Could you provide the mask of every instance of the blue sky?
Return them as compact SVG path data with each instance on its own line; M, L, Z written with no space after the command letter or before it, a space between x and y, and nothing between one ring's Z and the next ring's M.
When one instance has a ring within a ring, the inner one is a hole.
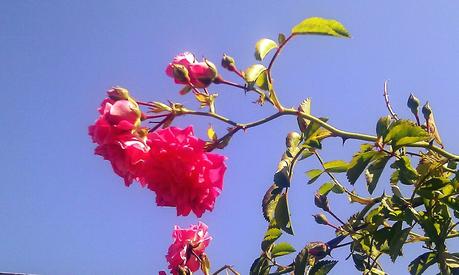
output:
M154 274L167 266L164 256L170 243L173 224L187 226L198 221L195 217L176 217L174 208L156 208L153 193L136 186L126 188L121 179L113 173L108 163L93 154L94 146L87 135L87 126L97 118L96 109L109 87L117 84L127 88L140 100L180 101L191 107L197 107L192 97L179 97L178 88L164 73L164 68L177 53L187 50L218 63L223 52L233 56L241 69L254 63L254 43L263 37L276 39L278 32L287 32L304 18L315 16L339 19L353 35L350 40L321 37L297 37L282 53L273 71L279 96L285 106L295 106L308 96L313 99L313 114L329 117L332 124L348 130L373 133L376 120L386 113L382 95L383 82L388 79L392 104L399 116L410 116L404 102L412 91L423 101L430 100L445 144L450 151L459 152L459 140L456 128L459 79L459 3L449 1L408 1L241 1L43 1L0 1L0 83L5 101L0 116L3 132L0 144L2 175L0 190L0 271L28 272L42 274ZM282 153L285 135L297 126L294 118L283 118L239 134L223 152L229 158L224 190L213 212L205 214L201 220L207 223L214 240L208 250L214 269L230 263L243 274L247 273L251 263L259 254L259 244L266 226L260 207L262 196L272 181L272 174ZM312 194L320 185L307 186L303 172L319 165L312 159L300 164L296 170L290 198L296 236L283 238L300 249L306 242L331 239L334 232L312 222L311 215L319 211L312 204ZM216 85L211 90L220 93L217 104L218 111L240 122L251 121L275 112L272 107L250 104L256 97ZM358 143L350 141L343 147L338 139L324 143L323 158L349 160ZM399 265L393 265L385 258L386 271L392 274L405 274L407 263L423 250L415 245L410 245ZM176 125L194 124L198 135L205 138L205 130L209 122L222 131L225 126L203 118L180 118ZM341 249L334 256L341 261L332 274L355 272L351 261L344 261L348 249ZM338 197L331 204L343 218L350 214L356 206L349 206L344 198ZM356 185L357 190L365 190L361 179ZM450 250L458 250L459 244L453 243ZM230 80L238 79L223 72Z

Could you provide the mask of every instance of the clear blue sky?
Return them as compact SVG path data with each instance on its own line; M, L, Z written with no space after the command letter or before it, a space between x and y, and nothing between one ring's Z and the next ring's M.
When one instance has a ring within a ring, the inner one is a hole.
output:
M288 106L294 106L307 97L313 97L313 114L330 117L333 125L350 130L373 133L376 120L386 113L382 95L383 81L388 79L394 109L402 116L410 115L404 103L412 90L422 100L430 99L446 148L459 153L459 139L457 130L459 77L459 3L452 1L328 1L145 1L0 1L0 84L4 101L0 115L2 130L0 149L2 180L0 187L0 271L26 272L44 274L154 274L167 266L164 256L171 241L171 231L174 224L185 226L197 222L196 216L176 217L174 208L156 208L153 193L136 186L126 188L121 179L113 173L108 163L93 154L94 146L87 135L87 127L97 116L96 110L107 88L117 84L126 87L140 100L179 100L191 107L196 107L192 97L179 97L177 85L164 75L164 68L176 53L187 50L218 63L223 52L234 57L242 69L254 63L253 52L255 42L261 37L276 38L278 32L288 32L293 25L308 17L317 16L339 19L354 36L349 40L320 37L300 37L287 46L273 71L280 98ZM259 253L259 244L266 226L260 210L261 197L272 181L272 174L282 153L285 134L296 127L294 118L283 118L275 122L237 135L223 153L229 157L224 189L213 212L202 216L214 238L208 250L214 269L229 263L246 275L250 265ZM312 204L312 194L325 179L312 186L307 186L303 172L319 165L312 159L298 165L290 199L296 236L282 239L291 242L299 249L308 241L327 240L333 237L333 232L313 222L310 215L318 211ZM274 112L268 105L261 108L249 103L256 98L252 95L245 96L238 91L215 86L211 90L220 93L217 105L219 112L244 123ZM325 143L323 157L349 160L358 143L349 141L343 148L338 139ZM405 274L407 263L422 249L412 244L398 267L386 262L390 274ZM194 124L201 138L210 121L221 131L225 126L205 119L181 118L177 125ZM331 274L355 274L352 262L343 260L349 251L344 249L335 254L338 259L343 259ZM343 218L352 213L354 206L349 206L344 198L338 197L331 204ZM365 190L361 179L356 185L358 190ZM458 242L452 244L451 250L458 251Z

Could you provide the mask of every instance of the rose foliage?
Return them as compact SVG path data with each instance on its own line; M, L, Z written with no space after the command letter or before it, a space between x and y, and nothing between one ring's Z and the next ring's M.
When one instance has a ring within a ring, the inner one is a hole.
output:
M286 135L285 153L281 156L277 170L273 172L273 181L261 200L263 215L267 222L266 231L262 238L260 256L255 256L249 274L326 274L339 263L329 256L334 249L347 249L356 269L364 274L385 274L380 259L385 256L395 263L403 253L406 244L415 244L424 252L412 259L406 270L411 274L421 274L435 266L441 274L459 274L459 252L448 250L448 245L459 237L457 228L459 215L459 156L445 149L436 124L432 107L427 101L421 108L421 101L412 94L408 97L407 105L414 119L400 118L391 107L386 82L384 86L385 103L389 113L377 120L374 133L364 134L341 130L330 124L329 120L312 114L311 98L304 99L296 108L284 108L273 81L271 70L282 49L295 38L308 35L321 35L342 38L351 37L346 28L336 20L313 17L304 20L292 28L288 35L280 34L276 40L264 38L255 44L255 58L259 61L241 72L232 57L225 54L221 61L221 67L240 81L234 82L226 80L209 60L198 61L191 52L178 54L166 68L166 74L181 86L180 94L194 97L201 110L191 109L178 102L146 102L135 100L125 88L115 87L109 90L99 109L99 117L89 128L89 134L96 145L95 153L110 162L115 173L124 179L127 187L135 181L156 194L156 205L176 208L178 216L186 216L192 212L199 218L207 211L212 211L223 188L223 180L226 169L225 156L213 152L225 148L237 133L269 122L283 116L294 116L298 122L298 129L291 129ZM294 223L291 219L288 194L296 164L313 160L317 168L305 172L307 184L319 184L311 197L319 211L310 220L318 225L331 229L329 240L307 239L303 247L297 249L288 243L288 238L294 238ZM205 252L211 239L203 222L186 229L175 226L173 233L173 241L166 256L171 274L191 274L199 269L205 274L210 274L210 261ZM273 107L273 114L253 122L239 123L217 112L215 104L218 95L211 92L213 85L226 85L257 96L256 105ZM348 160L324 160L321 156L323 139L339 138L343 142L350 139L362 142L359 150ZM176 119L185 115L206 117L228 125L227 132L218 134L209 126L205 140L195 136L192 125L183 129L171 126ZM360 210L344 218L334 213L334 206L339 199L361 206ZM354 185L364 185L368 191L360 195L352 190ZM240 274L227 264L212 274L225 271ZM383 172L389 174L389 178L382 177Z

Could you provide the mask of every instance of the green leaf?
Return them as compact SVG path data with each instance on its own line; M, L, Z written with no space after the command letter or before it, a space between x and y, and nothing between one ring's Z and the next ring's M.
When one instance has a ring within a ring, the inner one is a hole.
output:
M348 168L349 164L346 162L342 160L334 160L336 161L332 161L324 163L324 167L327 172L338 173L346 172Z
M265 66L260 64L255 64L246 69L246 70L244 73L244 78L247 83L251 86L254 86L261 75L267 70Z
M343 187L337 184L334 184L336 185L332 188L332 192L333 192L337 194L343 194L345 190L344 189Z
M397 169L398 171L397 180L398 180L402 183L407 185L411 185L415 183L419 175L416 170L411 166L411 162L409 158L406 156L402 156L391 165L391 168ZM393 178L395 184L396 182L394 177L394 179ZM392 184L392 180L391 178L391 182Z
M391 145L396 149L406 145L421 141L425 141L430 139L429 135L424 129L419 126L408 120L400 120L392 124L387 134L384 139L384 143L391 142Z
M325 35L339 37L350 37L349 33L343 25L339 22L335 20L328 19L317 17L313 17L304 20L300 23L292 28L292 34L300 34L305 35L310 34L321 35Z
M328 195L329 192L332 191L332 190L335 186L336 185L332 182L327 182L325 183L321 186L317 192L321 195L324 196Z
M309 178L308 183L309 184L311 184L317 180L323 172L322 170L318 169L313 169L306 172L306 176Z
M419 275L424 273L429 267L437 262L437 257L435 253L431 252L426 252L415 259L409 264L408 269L411 275Z
M260 87L262 90L266 91L270 90L271 85L268 78L267 73L267 72L265 69L259 76L255 82L256 86Z
M276 226L283 230L284 231L289 234L294 235L294 233L291 224L290 217L290 213L288 205L288 200L287 195L288 194L285 193L281 194L277 202L274 215Z
M310 270L308 274L309 275L323 275L328 274L329 271L336 265L338 261L332 260L324 260L316 263Z
M260 61L262 61L267 54L272 50L278 48L278 46L276 42L270 39L263 38L258 41L255 46L255 58Z
M250 269L250 275L268 275L269 273L269 262L267 258L263 256L260 256L260 257L254 260Z
M389 252L392 262L395 262L398 256L402 254L402 248L411 230L411 228L406 228L402 230L401 231L402 225L402 221L397 221L392 227L390 232L391 236L391 240L390 238L389 243L390 250Z
M387 116L381 117L378 121L376 127L376 132L378 137L385 137L387 133L391 123L391 116L389 115Z
M360 151L355 154L354 155L349 165L346 175L349 181L353 186L359 177L373 158L378 152L372 150L372 145L368 144L363 144L361 147Z
M304 247L299 254L295 257L294 264L294 275L304 275L307 264L308 256L308 248L306 247Z
M304 134L303 139L306 141L312 139L316 133L317 133L321 126L317 123L316 122L312 122L308 124L308 126L304 132ZM328 118L318 118L324 122L328 122ZM307 109L306 110L307 112Z
M262 201L262 205L263 215L266 220L266 221L270 222L274 219L276 206L279 199L281 195L280 194L282 190L283 189L275 184L273 184L266 192L264 196Z
M289 243L283 242L275 245L274 246L272 249L271 253L272 257L277 257L285 255L292 253L296 251Z
M303 100L299 106L298 109L298 111L309 115L311 112L311 100L312 99L308 98L304 100ZM298 115L297 120L300 131L304 133L306 130L310 122L306 119Z
M261 247L263 251L267 251L270 246L282 235L282 231L280 229L276 228L271 228L265 233L264 238L261 244Z
M383 171L385 166L390 158L390 156L387 156L382 154L378 157L374 157L374 159L370 164L367 169L365 174L369 193L372 194L376 186Z
M290 187L290 181L289 176L288 174L289 170L288 166L284 166L282 169L274 174L274 179L273 179L275 184L280 187Z

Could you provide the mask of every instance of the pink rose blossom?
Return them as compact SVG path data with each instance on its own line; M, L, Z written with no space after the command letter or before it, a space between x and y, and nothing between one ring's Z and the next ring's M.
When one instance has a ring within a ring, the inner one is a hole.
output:
M139 172L143 167L145 160L148 156L148 147L143 140L138 137L131 134L124 134L116 137L112 140L96 147L95 154L102 156L106 160L110 161L113 169L115 173L124 179L126 186L131 185L133 180L137 180Z
M169 263L168 267L174 275L178 274L179 267L188 267L193 272L197 271L200 267L200 260L196 257L201 257L212 239L212 237L207 233L208 226L200 221L197 225L192 225L188 229L183 229L176 225L172 234L173 242L169 248L166 258Z
M96 122L89 127L89 134L92 138L94 143L103 144L107 140L111 140L115 136L121 133L129 132L135 128L135 125L140 118L140 112L137 112L128 100L119 100L117 101L107 98L101 103L99 110L100 116Z
M136 105L128 100L115 100L107 98L103 101L99 110L100 115L96 122L89 127L88 131L94 143L98 144L94 153L111 162L114 172L123 178L128 187L133 180L138 178L137 174L141 168L145 158L148 156L148 147L145 142L139 135L143 130L136 126L140 121L141 112Z
M203 88L208 87L218 74L215 67L210 61L197 62L193 54L188 52L179 54L175 57L171 63L167 66L166 70L166 74L174 79L176 84L190 84L174 76L174 65L181 65L185 67L189 74L190 82L194 87L199 88Z
M192 126L182 129L172 127L156 131L148 134L147 145L150 147L149 156L145 161L144 168L141 178L141 182L156 193L156 202L158 206L169 206L177 208L177 215L187 216L192 210L200 218L205 211L212 211L217 196L221 193L223 185L223 178L226 168L224 161L225 157L220 155L206 152L204 147L206 142L194 136Z

